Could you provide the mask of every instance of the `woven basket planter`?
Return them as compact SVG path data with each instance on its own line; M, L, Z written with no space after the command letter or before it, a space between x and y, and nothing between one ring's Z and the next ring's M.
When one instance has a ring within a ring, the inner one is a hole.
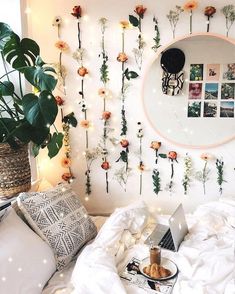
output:
M6 143L0 143L0 198L10 198L17 195L21 192L28 191L31 186L31 173L28 152L28 145L22 145L17 149L13 149Z

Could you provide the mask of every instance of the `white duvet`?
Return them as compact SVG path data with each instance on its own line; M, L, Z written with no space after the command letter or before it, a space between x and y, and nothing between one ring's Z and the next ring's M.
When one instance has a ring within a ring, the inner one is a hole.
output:
M181 245L177 253L167 251L163 251L163 255L168 257L176 263L179 269L178 279L174 287L173 294L235 294L235 202L231 204L220 202L214 202L200 206L193 215L186 218L189 225L189 233ZM109 218L101 229L94 242L86 247L78 259L72 275L72 281L74 288L74 294L122 294L126 293L135 294L147 293L143 289L129 284L119 278L118 271L122 269L123 265L133 256L141 259L148 256L148 249L139 238L141 232L146 226L149 215L147 208L142 201L133 205L118 210Z

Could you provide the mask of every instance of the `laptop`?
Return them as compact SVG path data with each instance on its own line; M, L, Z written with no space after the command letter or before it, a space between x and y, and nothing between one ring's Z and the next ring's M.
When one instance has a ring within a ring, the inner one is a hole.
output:
M178 251L178 249L185 236L188 232L188 227L185 218L185 216L182 204L180 204L177 208L176 210L171 216L169 220L169 226L166 226L161 224L157 224L155 228L148 238L145 240L145 244L151 245L152 243L157 244L162 248L167 249L173 251Z

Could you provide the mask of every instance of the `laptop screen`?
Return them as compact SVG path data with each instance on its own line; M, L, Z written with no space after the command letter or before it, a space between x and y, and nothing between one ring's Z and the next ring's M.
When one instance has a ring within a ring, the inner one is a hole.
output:
M169 225L174 243L174 244L176 251L178 250L179 246L183 240L185 236L188 232L188 227L186 221L184 212L182 204L180 204L172 215L169 220Z

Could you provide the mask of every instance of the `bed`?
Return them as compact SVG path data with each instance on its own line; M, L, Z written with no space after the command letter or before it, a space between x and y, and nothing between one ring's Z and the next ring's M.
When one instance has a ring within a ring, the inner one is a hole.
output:
M55 271L54 265L46 264L47 271L51 268L52 275L48 273L50 278L39 292L21 291L17 293L32 294L36 293L51 294L100 294L104 293L121 294L135 294L148 293L143 289L121 279L119 275L126 263L133 257L142 259L148 256L148 249L144 242L153 229L157 221L167 225L168 215L151 214L143 201L139 201L126 207L117 209L109 218L99 216L92 218L98 229L98 234L95 239L90 240L68 264L64 269ZM176 263L179 269L176 283L173 289L173 294L235 294L235 202L234 198L223 197L218 201L199 206L192 215L187 213L186 217L189 228L189 232L177 253L162 250L162 254ZM0 276L4 277L0 268ZM0 294L10 294L4 291Z

